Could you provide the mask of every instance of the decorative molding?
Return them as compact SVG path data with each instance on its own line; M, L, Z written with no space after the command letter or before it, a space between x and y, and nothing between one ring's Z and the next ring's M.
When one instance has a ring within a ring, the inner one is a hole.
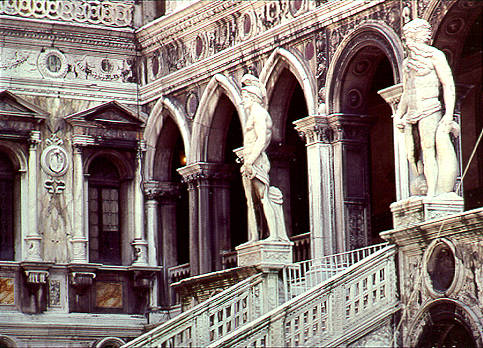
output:
M328 144L332 142L333 138L333 130L329 125L327 117L324 115L312 115L301 119L297 120L293 122L296 130L299 134L301 138L305 140L307 144L311 144L317 142Z
M86 24L102 25L113 27L127 27L132 26L134 6L134 1L130 0L113 2L109 1L89 0L90 1L82 0L69 1L61 0L50 0L47 2L44 0L31 0L27 1L17 0L0 1L0 14L12 16L17 16L38 19L43 19L56 20L68 22L76 22Z

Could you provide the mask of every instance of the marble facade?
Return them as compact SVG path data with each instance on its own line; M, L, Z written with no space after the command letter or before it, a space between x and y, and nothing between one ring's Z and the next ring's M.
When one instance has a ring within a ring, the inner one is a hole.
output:
M273 121L271 141L265 149L271 164L270 183L283 193L283 217L278 219L297 249L298 238L303 235L304 256L315 259L381 242L380 233L395 243L412 237L412 227L457 216L451 225L462 235L445 237L465 254L482 240L476 232L465 232L465 211L483 207L483 156L480 149L469 162L482 125L477 115L481 107L481 3L462 0L410 0L338 1L327 0L267 1L99 1L50 1L49 11L38 0L27 2L13 0L0 3L0 30L4 41L0 53L0 164L7 163L0 173L0 179L11 184L12 202L0 191L1 202L9 202L11 221L0 216L2 226L10 226L1 242L7 256L0 261L0 342L11 346L25 344L29 315L43 314L36 333L40 344L63 344L80 331L79 345L121 344L141 334L145 328L171 316L180 307L170 283L223 270L236 264L236 247L249 240L240 167L233 150L242 147L247 116L242 105L242 78L247 72L257 77L266 92L265 106ZM456 200L440 202L436 199L410 197L414 175L410 172L403 138L391 117L400 102L406 53L402 34L404 25L415 17L427 20L433 28L430 44L445 54L456 81L455 120L461 128L460 138L450 138L457 158L456 185L461 183L465 165L470 164ZM93 189L100 185L94 169L100 167L110 175L103 184L117 192L118 204L107 198L100 203L104 216L94 209ZM408 260L423 255L428 245L418 241L407 254ZM294 261L287 242L280 257L280 265ZM453 301L468 302L472 291L454 291ZM408 319L404 324L413 344L420 336ZM108 237L100 240L94 229L103 227ZM48 325L59 325L59 330L48 338ZM471 279L471 265L465 261L465 279ZM415 306L410 312L424 316L422 307ZM403 271L400 283L412 282ZM420 290L430 302L431 290ZM115 167L97 165L96 158ZM253 266L250 255L243 264ZM471 221L482 218L476 212ZM103 226L94 221L110 221Z

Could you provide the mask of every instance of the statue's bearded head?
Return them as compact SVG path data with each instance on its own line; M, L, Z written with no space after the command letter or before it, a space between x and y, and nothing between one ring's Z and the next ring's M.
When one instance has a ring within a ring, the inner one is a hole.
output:
M428 43L431 37L431 25L424 19L417 18L407 23L403 28L403 34L407 44L410 49L415 44L421 44Z
M243 100L248 100L257 102L263 105L264 103L266 93L265 89L260 82L258 78L253 75L249 74L245 74L241 80L242 86L242 96Z

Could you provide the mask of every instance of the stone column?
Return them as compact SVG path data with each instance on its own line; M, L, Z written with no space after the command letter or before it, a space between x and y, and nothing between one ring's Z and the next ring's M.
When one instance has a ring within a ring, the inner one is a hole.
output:
M337 113L329 116L328 120L331 127L334 131L333 147L334 163L334 193L336 205L336 219L337 251L340 252L359 248L367 245L369 241L370 227L369 177L369 159L368 148L369 116Z
M327 255L333 254L337 252L335 228L335 208L333 183L334 181L332 139L332 130L329 126L326 115L313 115L294 121L295 128L306 141L309 188L310 220L311 244L311 251L312 259L317 259Z
M394 153L395 159L396 196L398 201L409 198L410 194L410 188L409 184L410 180L410 175L406 152L404 134L396 126L394 122L393 123ZM401 97L403 89L402 84L398 84L379 91L378 92L391 107L393 114L394 114Z
M150 266L158 266L158 245L160 245L160 242L158 238L158 204L157 197L159 194L159 182L155 181L149 181L144 183L145 202L146 220L146 237L148 245L149 254L148 255L148 262Z
M211 272L221 267L221 252L224 247L225 241L229 236L229 199L226 194L227 185L221 183L226 179L229 172L226 165L201 162L182 167L178 170L188 184L188 188L190 195L190 260L191 276Z
M26 251L23 255L27 261L42 261L41 252L41 246L42 238L39 233L38 228L38 174L37 165L38 145L41 141L39 131L32 131L30 137L28 167L28 204L27 202L29 221L28 235L25 237Z
M84 189L85 185L84 181L84 172L82 154L82 147L78 144L74 144L73 167L74 174L73 193L73 237L71 240L72 245L71 256L71 262L76 263L89 263L87 250L88 246L88 239L85 233L85 229L84 225L85 217L84 211L86 199Z
M183 178L188 187L189 199L189 248L190 252L189 255L190 271L191 275L200 274L199 261L198 231L198 206L197 177L196 165L188 165L177 170Z
M142 169L143 155L145 151L145 141L139 141L138 149L136 159L137 157L136 169L134 181L134 239L132 243L134 250L134 254L135 256L132 264L136 266L146 266L148 263L148 244L145 239L144 232L144 208Z

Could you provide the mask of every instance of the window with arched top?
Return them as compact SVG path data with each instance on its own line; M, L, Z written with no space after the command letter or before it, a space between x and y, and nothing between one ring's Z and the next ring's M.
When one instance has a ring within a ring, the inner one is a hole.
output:
M14 199L14 169L12 163L7 155L1 152L0 153L0 260L14 260L14 228L13 224L14 220L13 216L14 212Z
M121 264L121 238L120 215L120 190L121 182L118 169L109 158L101 156L93 160L89 167L88 209L89 215L89 254L90 262L117 265Z

